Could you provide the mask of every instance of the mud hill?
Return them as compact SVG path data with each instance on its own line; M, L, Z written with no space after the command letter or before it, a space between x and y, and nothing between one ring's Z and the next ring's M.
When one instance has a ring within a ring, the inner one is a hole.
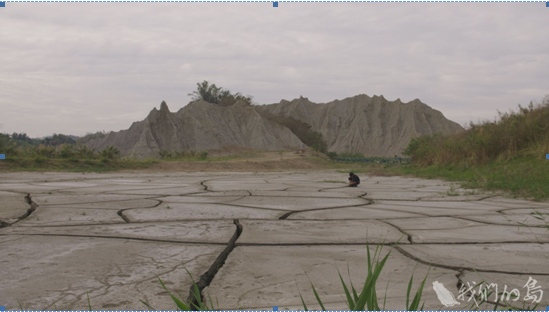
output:
M277 104L266 105L257 107L274 115L291 117L307 123L311 126L313 130L321 133L326 141L329 151L357 153L361 153L367 156L387 156L400 155L413 137L438 133L447 134L459 132L464 130L460 125L445 118L441 112L433 109L417 99L405 104L399 100L390 102L382 96L370 97L363 94L341 100L337 100L324 104L316 104L303 97L290 101L284 100Z
M442 133L454 133L463 130L461 126L445 118L442 114L417 100L405 104L399 100L390 102L382 97L359 95L354 97L323 104L316 104L304 98L267 105L252 106L240 101L231 106L224 107L202 101L192 102L175 113L170 112L166 103L162 102L159 110L154 108L144 120L132 124L129 129L110 133L103 138L90 141L87 146L100 150L109 146L114 146L120 150L122 154L140 157L155 157L162 151L198 151L218 150L229 148L242 148L258 150L294 150L304 145L302 141L288 128L271 116L298 120L311 126L311 129L322 134L327 143L329 151L342 152L358 152L371 156L388 156L399 155L413 137L425 134Z

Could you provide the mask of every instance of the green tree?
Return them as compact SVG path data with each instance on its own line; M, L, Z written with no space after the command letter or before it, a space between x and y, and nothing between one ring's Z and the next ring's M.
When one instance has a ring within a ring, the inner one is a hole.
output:
M14 132L11 136L11 138L14 144L18 146L22 146L37 145L41 142L40 141L39 139L32 139L25 133L16 133Z
M201 83L197 83L197 88L198 89L187 95L192 96L192 101L203 100L210 103L217 104L221 106L231 106L239 100L241 100L248 104L252 104L252 97L243 95L239 92L233 94L229 91L210 83L206 80Z
M67 135L61 134L55 134L51 137L48 137L42 140L42 144L52 146L56 146L64 144L69 144L74 145L76 142L72 137Z
M219 94L221 90L214 84L210 85L208 81L205 80L201 83L197 83L197 89L193 92L188 94L194 101L199 100L203 100L210 103L218 103L219 99Z
M8 154L8 155L13 153L15 149L15 144L12 140L9 135L0 133L0 153L4 154Z

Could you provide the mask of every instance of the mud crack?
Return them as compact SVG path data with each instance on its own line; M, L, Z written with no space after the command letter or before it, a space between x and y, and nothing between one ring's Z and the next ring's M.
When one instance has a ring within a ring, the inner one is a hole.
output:
M316 208L300 210L291 211L286 213L279 217L279 220L285 220L290 216L293 214L307 212L323 210L338 209L344 208L359 207L370 205L374 203L374 201L370 199L365 198L363 198L369 202L362 204L350 205L340 206L330 207Z
M27 194L24 198L26 203L30 205L30 206L24 214L18 217L17 217L15 221L11 223L5 222L0 220L0 228L4 228L5 227L10 226L20 221L25 219L31 215L38 207L39 205L34 202L31 197L31 193L27 193Z
M235 247L236 242L241 234L243 230L243 226L240 224L238 218L232 221L236 226L235 232L225 248L218 256L215 260L210 267L207 272L202 275L197 283L192 285L190 288L188 297L187 302L191 307L196 308L198 307L198 303L197 299L195 295L195 287L197 287L200 294L200 298L203 298L203 291L211 282L219 270L224 264L229 255Z

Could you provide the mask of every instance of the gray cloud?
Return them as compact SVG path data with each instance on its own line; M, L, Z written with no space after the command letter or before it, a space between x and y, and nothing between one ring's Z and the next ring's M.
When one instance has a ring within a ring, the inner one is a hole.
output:
M505 111L541 98L549 92L549 51L547 11L543 3L283 3L276 9L269 3L9 3L0 10L0 44L1 132L25 132L34 137L58 133L83 135L87 132L125 129L133 122L142 119L164 99L173 112L187 104L197 82L208 80L231 90L251 95L260 103L272 103L302 95L316 102L326 102L363 93L408 101L418 98L460 124L494 118L498 110Z

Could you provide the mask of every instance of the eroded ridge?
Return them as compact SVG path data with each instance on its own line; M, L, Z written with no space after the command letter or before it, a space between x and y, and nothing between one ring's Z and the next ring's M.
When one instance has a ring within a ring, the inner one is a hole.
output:
M337 271L347 272L354 285L364 283L366 247L384 246L382 253L392 251L379 285L387 286L387 308L402 310L408 280L414 268L415 284L428 275L424 295L427 309L439 310L448 308L438 299L433 285L444 285L460 303L452 308L463 309L472 303L470 296L460 293L462 286L485 281L489 284L522 290L518 303L528 303L525 286L531 277L549 295L549 234L545 221L533 218L532 212L549 215L549 204L506 198L497 194L484 194L474 190L463 190L453 184L440 181L390 177L362 177L362 184L357 188L346 187L343 173L324 172L263 173L207 173L137 174L4 174L0 188L1 197L16 197L23 203L23 194L32 193L31 212L15 224L0 229L0 243L7 252L0 267L12 284L0 286L0 300L10 307L19 308L18 299L25 309L81 309L87 307L87 292L94 307L119 310L143 309L142 299L158 309L173 309L173 303L155 282L158 275L171 290L189 289L193 282L186 270L197 278L200 291L218 301L221 309L270 309L274 305L289 309L302 309L299 292L312 307L316 301L309 286L312 281L329 309L346 309ZM65 277L56 281L60 288L50 291L47 286L57 276Z

